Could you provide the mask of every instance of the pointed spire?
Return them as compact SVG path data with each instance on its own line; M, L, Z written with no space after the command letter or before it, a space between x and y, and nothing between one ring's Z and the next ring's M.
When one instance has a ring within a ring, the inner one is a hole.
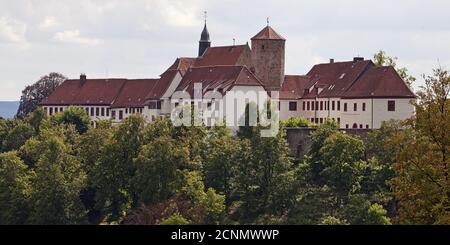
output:
M210 47L211 43L210 40L210 36L209 32L207 28L207 11L204 11L204 15L205 21L203 31L202 31L200 40L199 45L199 56L202 56L206 49Z

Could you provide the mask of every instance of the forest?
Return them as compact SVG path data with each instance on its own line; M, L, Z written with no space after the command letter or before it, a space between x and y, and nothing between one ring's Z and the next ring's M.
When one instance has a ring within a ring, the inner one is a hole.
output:
M335 123L328 121L317 128L299 117L281 123L277 137L268 138L260 137L261 127L241 127L235 136L227 127L175 127L168 118L149 123L140 115L131 116L119 125L113 126L110 121L101 121L96 128L91 126L89 117L83 109L72 107L49 118L40 107L11 119L0 119L0 224L90 225L107 224L133 225L204 224L297 224L322 225L450 224L450 183L449 179L450 139L450 77L447 70L436 69L433 75L424 78L424 85L417 94L416 115L407 121L386 121L382 127L369 133L366 141L338 130ZM315 127L311 137L312 147L303 158L294 158L290 156L286 138L286 127Z

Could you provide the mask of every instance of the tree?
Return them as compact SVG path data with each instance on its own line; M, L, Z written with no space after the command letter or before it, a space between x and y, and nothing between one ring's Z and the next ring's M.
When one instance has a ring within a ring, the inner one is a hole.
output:
M32 189L30 182L30 177L33 175L28 172L28 168L21 159L17 156L16 152L0 153L0 225L17 225L26 224L27 219L28 219L30 204L29 200Z
M67 79L64 75L57 73L51 73L42 77L35 83L27 87L22 91L22 95L20 100L20 104L18 109L17 116L23 117L27 115L37 109L39 104L49 97L51 93L53 93L60 84Z
M35 224L57 225L78 224L83 224L86 220L86 212L79 197L81 191L85 186L86 176L79 161L71 154L70 148L66 146L61 138L51 137L43 143L45 149L36 167L36 176L32 179L33 191L31 195L32 208L30 218L30 223Z
M125 215L127 211L135 205L137 198L131 190L131 180L135 173L135 166L132 160L137 157L141 149L144 136L142 135L145 122L143 116L131 116L124 120L122 124L118 127L110 141L101 150L101 154L93 170L93 186L96 190L96 208L100 210L106 215L107 221L116 221Z
M450 224L450 212L448 208L450 204L450 174L449 165L450 153L449 149L450 145L450 102L449 98L450 88L450 77L448 72L439 68L434 71L434 75L425 78L425 84L418 93L419 99L415 103L416 117L408 122L408 130L396 137L395 142L402 146L395 163L394 168L396 175L391 182L395 197L398 201L399 215L396 221L403 224Z
M278 215L286 211L291 202L290 187L294 180L292 159L289 156L289 151L285 136L285 130L281 129L276 137L260 137L261 126L257 126L252 129L252 134L246 135L252 137L249 139L242 139L241 151L239 153L240 162L237 166L236 174L234 184L236 198L240 200L241 220L245 222L257 218L258 215L269 215L274 214Z
M165 200L175 193L176 184L176 180L180 177L177 169L181 167L188 159L189 150L184 147L177 147L176 141L166 136L162 136L145 145L134 162L136 168L136 172L132 179L133 189L136 195L139 204L154 204Z
M238 139L234 139L227 128L219 127L216 126L212 128L208 137L206 155L204 165L204 177L206 186L213 188L227 197L227 205L229 203L232 192L232 185L233 177L235 174L236 168L242 159L239 158L240 154L240 143Z
M294 128L299 127L304 127L308 128L312 127L312 125L310 121L304 118L298 117L292 117L288 119L281 122L281 124L282 126L287 128L288 127Z
M417 80L416 79L416 78L408 74L408 69L404 67L397 67L397 62L398 58L396 57L392 57L387 55L385 51L381 50L374 54L374 62L376 66L391 66L395 68L397 72L410 88L412 87L412 83Z
M57 114L53 117L52 118L56 123L60 124L64 124L66 125L71 124L75 125L77 131L81 134L85 133L88 129L90 124L90 118L84 109L80 107L69 107L62 112Z
M8 151L17 150L30 138L34 135L35 135L35 131L33 127L29 124L18 119L16 119L17 123L12 129L8 131L2 143L2 151Z

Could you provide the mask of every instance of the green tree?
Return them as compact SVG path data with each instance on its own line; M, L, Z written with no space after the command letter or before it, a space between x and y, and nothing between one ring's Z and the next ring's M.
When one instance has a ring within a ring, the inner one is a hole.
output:
M232 192L232 186L233 176L235 175L236 165L240 163L240 143L238 139L234 139L227 128L218 127L214 127L211 131L207 141L207 150L204 165L204 174L206 186L214 188L219 192L225 194L226 197L230 197ZM227 199L227 203L229 204L230 199Z
M392 57L387 55L385 51L381 50L374 54L374 61L375 65L380 66L391 66L395 68L397 72L410 88L412 87L412 83L417 80L416 79L416 78L408 74L408 69L404 67L397 67L397 62L398 58L396 57Z
M101 155L98 160L93 171L93 186L96 190L96 208L100 209L106 217L108 221L117 221L121 217L125 215L127 211L135 204L137 198L131 190L131 180L135 173L135 166L132 160L137 157L142 147L144 122L143 116L130 116L116 130L111 140L101 150Z
M76 126L77 131L81 134L85 133L88 129L90 124L90 119L88 115L84 109L80 107L69 107L62 112L57 114L53 117L52 118L56 123L63 124L67 125L68 124L72 124Z
M308 128L312 127L312 125L310 121L304 118L300 117L292 117L288 119L281 122L281 125L284 127L289 128L287 127L295 128L300 127L304 127Z
M33 127L29 124L21 121L22 120L16 119L18 120L17 125L12 128L7 134L2 142L2 149L4 152L8 151L17 150L30 138L35 135L35 131Z
M72 155L69 147L65 145L61 138L51 137L43 143L45 147L36 167L36 176L32 179L33 191L31 195L32 209L30 217L30 223L51 225L62 224L83 224L85 221L86 213L79 197L81 191L85 186L86 176L79 161Z
M28 218L30 205L29 199L32 188L30 181L31 173L29 173L28 168L21 159L17 156L16 152L0 153L0 225L18 225L25 224Z
M188 159L189 150L184 147L177 146L177 142L173 139L166 136L161 136L143 147L137 158L135 159L134 163L136 167L136 172L132 179L133 189L136 194L139 203L150 204L154 204L165 200L175 193L176 184L176 180L180 177L178 173L177 169L181 167Z

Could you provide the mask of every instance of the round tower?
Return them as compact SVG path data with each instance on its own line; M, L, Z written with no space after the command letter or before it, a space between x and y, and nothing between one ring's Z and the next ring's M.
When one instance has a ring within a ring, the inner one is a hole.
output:
M255 74L269 90L279 90L281 87L284 80L285 64L285 44L286 40L268 25L266 27L251 39L252 43L252 58L253 70Z

